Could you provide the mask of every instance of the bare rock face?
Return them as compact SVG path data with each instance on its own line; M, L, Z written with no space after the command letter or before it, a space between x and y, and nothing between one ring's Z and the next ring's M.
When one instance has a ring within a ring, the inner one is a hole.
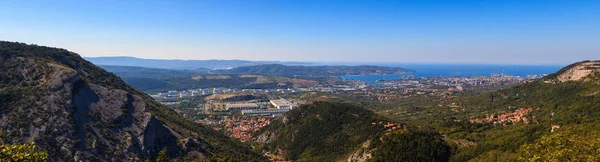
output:
M579 81L584 79L592 74L598 73L600 70L600 62L598 61L594 61L590 62L585 62L579 63L575 65L563 72L558 75L557 80L561 82L572 81Z
M254 138L254 141L258 143L269 143L277 138L277 134L275 132L265 131L265 132L261 134Z
M349 162L363 162L367 161L372 158L372 152L375 150L370 150L368 149L371 143L371 141L369 140L364 143L363 144L361 148L350 156L346 161Z
M283 116L282 121L284 124L288 124L290 120L287 116Z
M76 71L70 68L60 65L51 63L47 63L48 67L52 72L49 75L46 81L48 86L50 90L58 90L62 88L63 88L64 84L67 83L71 83L75 82L79 80L79 76L78 76Z
M7 105L14 110L3 111L0 115L0 127L4 134L14 138L2 139L7 142L26 142L33 141L49 152L52 161L66 161L70 160L81 161L139 161L150 158L155 158L162 149L166 148L168 154L173 155L182 153L182 146L179 146L179 142L183 137L159 120L152 116L141 96L121 89L110 88L91 83L81 77L87 74L59 64L24 58L9 58L2 61L12 63L11 70L15 70L16 77L22 77L19 82L11 82L12 86L4 89L8 91L16 89L23 93L21 97L16 97L11 100L16 100L15 106ZM208 152L198 151L194 148L188 148L200 157L206 157ZM193 143L199 140L189 140Z

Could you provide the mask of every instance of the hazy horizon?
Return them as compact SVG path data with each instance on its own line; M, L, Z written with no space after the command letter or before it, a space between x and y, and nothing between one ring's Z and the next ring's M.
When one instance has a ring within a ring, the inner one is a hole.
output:
M68 49L85 57L124 56L152 59L207 60L213 59L228 60L322 62L429 63L476 64L540 64L564 65L584 60L599 60L600 46L596 45L600 40L600 1L561 1L557 0L507 1L466 1L235 1L0 1L0 21L11 22L0 26L0 33L5 41L14 41Z
M425 65L429 64L444 65L455 65L459 64L474 65L529 65L552 66L565 66L575 62L565 63L505 63L483 62L470 63L450 62L372 62L350 61L296 61L290 60L292 61L270 60L254 60L232 59L171 59L149 58L143 58L131 56L105 56L89 57L81 56L86 59L91 58L131 58L147 60L155 60L178 61L238 61L245 61L268 62L279 62L284 63L289 62L306 63L314 65L351 65L349 66L358 65L380 65L393 64L397 65L401 64L414 65ZM583 61L587 61L585 60L576 61L578 62Z

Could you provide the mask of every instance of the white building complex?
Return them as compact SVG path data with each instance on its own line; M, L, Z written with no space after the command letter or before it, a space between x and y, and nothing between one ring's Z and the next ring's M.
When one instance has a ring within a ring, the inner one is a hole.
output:
M291 109L286 109L270 110L260 109L257 109L253 110L243 110L241 111L242 115L249 115L266 116L270 116L272 115L279 116L290 110Z
M230 104L226 104L226 108L227 110L234 109L255 109L259 108L259 105L256 103L228 103Z
M296 108L296 104L293 103L285 99L281 99L277 100L271 100L270 102L275 108L280 109L291 109Z

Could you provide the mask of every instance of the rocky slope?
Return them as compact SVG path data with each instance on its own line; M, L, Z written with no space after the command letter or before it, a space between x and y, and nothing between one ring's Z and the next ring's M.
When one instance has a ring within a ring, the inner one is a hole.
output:
M371 144L371 140L368 140L362 144L362 147L352 154L346 161L349 162L365 162L371 159L373 156L374 149L369 149L369 147Z
M585 61L583 62L577 63L570 66L565 69L564 69L558 73L557 80L561 82L570 81L578 81L583 79L587 77L591 74L597 74L600 70L600 61Z
M0 122L1 137L6 143L35 142L44 151L48 152L52 161L82 160L87 161L139 161L147 159L154 159L161 150L166 149L168 156L174 158L181 157L206 159L215 156L225 156L241 160L263 160L261 156L252 152L248 146L235 141L202 125L197 125L179 117L175 113L155 102L148 96L129 86L116 76L84 60L77 54L61 49L9 42L0 42Z

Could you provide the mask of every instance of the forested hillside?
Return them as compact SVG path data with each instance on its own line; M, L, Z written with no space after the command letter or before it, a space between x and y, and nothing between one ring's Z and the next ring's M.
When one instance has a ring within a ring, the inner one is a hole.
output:
M452 101L457 103L471 112L475 119L482 119L493 114L499 115L510 112L514 112L522 108L532 108L530 112L520 120L528 120L527 124L523 121L513 124L494 124L494 122L486 122L461 125L459 130L464 130L450 133L450 137L466 139L477 143L476 146L461 148L457 155L452 158L458 161L473 158L478 158L483 160L495 158L530 160L540 159L566 161L595 161L592 155L600 154L600 146L591 144L578 147L568 147L573 144L585 141L599 141L600 130L597 125L600 121L600 67L598 62L579 62L566 67L556 73L540 79L535 82L477 96L464 96ZM550 141L566 135L573 136L563 142L557 141ZM551 154L557 155L550 157Z
M450 148L437 132L418 129L402 124L392 123L369 110L350 104L323 102L316 102L312 104L302 106L289 112L283 117L275 121L270 125L257 132L254 140L259 148L269 151L273 159L280 160L315 161L363 160L386 161L409 161L413 160L434 161L446 161L450 155Z

